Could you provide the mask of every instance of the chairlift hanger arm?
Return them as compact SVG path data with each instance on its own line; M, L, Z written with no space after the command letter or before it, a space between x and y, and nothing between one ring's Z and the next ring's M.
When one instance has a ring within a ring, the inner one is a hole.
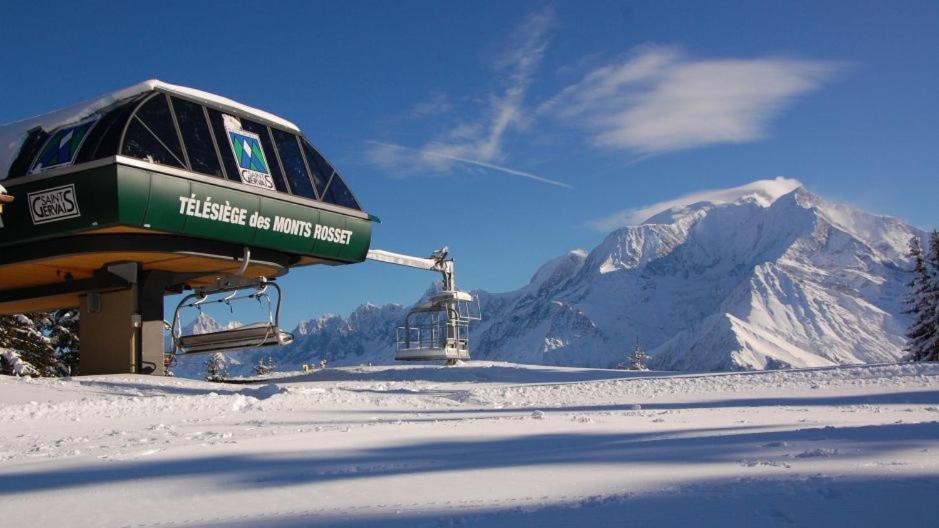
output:
M430 271L436 271L442 273L444 280L444 289L450 291L455 290L455 273L453 260L448 258L448 249L446 246L432 253L431 258L419 257L377 249L369 249L366 258L370 260Z
M373 250L368 251L366 259L408 267L427 270L437 270L438 265L438 261L433 259L413 256L382 250Z

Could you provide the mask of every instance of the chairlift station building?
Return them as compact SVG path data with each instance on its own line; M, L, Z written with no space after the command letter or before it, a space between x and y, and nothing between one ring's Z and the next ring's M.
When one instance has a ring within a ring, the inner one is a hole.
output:
M377 219L364 211L335 168L291 122L218 96L153 80L50 114L0 127L0 182L16 199L4 209L0 231L0 314L71 307L80 307L81 373L163 373L164 294L217 284L221 277L274 278L297 266L318 264L339 265L363 262L369 249L372 225Z

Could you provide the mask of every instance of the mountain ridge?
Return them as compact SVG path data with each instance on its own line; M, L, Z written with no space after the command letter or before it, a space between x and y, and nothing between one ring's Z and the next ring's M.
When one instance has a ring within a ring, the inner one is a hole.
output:
M696 200L701 195L688 195L689 203L667 202L640 224L615 229L591 251L573 250L548 261L518 290L500 293L477 292L484 318L472 331L473 358L566 366L611 367L623 360L637 340L650 350L650 361L656 368L688 371L761 369L891 361L901 358L906 321L901 306L906 278L906 245L910 237L926 234L898 220L827 201L798 185L782 194L795 180L766 180L723 191L710 191L718 200ZM279 355L287 363L324 355L331 364L388 363L393 359L393 331L407 313L404 305L366 305L345 316L318 317L299 324L297 342Z

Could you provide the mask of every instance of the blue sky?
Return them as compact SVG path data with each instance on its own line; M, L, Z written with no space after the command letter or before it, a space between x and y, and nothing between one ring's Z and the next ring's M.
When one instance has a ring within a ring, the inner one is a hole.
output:
M541 263L572 248L593 248L617 224L633 220L635 209L691 192L741 185L760 178L793 177L823 196L902 218L924 228L938 227L939 107L939 3L929 1L643 2L158 2L53 3L11 2L0 21L0 122L16 121L153 77L214 92L283 116L297 123L340 169L366 209L384 220L374 231L373 247L423 254L447 243L457 260L460 287L504 291L522 286ZM434 277L421 272L368 263L340 268L317 267L295 270L286 279L285 318L291 327L298 319L325 312L343 313L363 302L412 302Z

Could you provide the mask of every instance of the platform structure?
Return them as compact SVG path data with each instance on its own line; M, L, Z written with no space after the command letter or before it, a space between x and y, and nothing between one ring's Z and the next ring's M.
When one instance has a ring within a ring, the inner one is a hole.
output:
M409 310L402 325L396 328L395 359L399 361L439 361L449 365L470 359L470 323L481 320L478 298L467 292L459 290L456 285L455 264L446 246L427 257L419 257L378 249L370 250L367 254L368 260L440 273L442 280L440 289L419 302Z
M0 314L75 307L80 308L80 373L164 373L164 295L191 290L200 291L274 280L297 266L358 264L366 258L376 217L365 212L337 170L290 121L213 94L156 81L148 81L64 110L0 127L0 181L14 200L5 204L0 235Z

